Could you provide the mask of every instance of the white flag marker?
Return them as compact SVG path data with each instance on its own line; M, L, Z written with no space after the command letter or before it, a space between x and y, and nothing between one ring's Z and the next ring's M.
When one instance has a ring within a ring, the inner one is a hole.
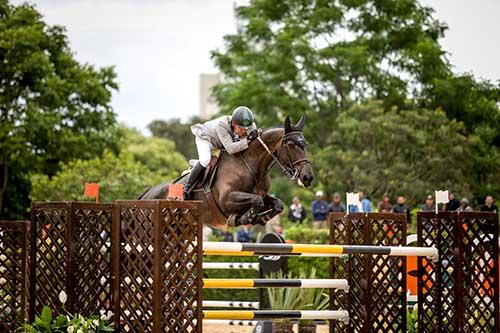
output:
M438 204L440 203L445 204L449 202L449 195L448 190L438 190L440 191L435 191L435 204L436 214L438 214Z
M356 193L346 192L346 200L347 210L347 214L349 214L349 207L350 205L354 205L356 206L360 203L359 198L359 193Z

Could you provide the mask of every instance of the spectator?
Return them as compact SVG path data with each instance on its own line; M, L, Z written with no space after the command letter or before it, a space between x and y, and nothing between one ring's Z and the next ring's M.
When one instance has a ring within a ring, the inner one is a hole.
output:
M428 195L425 200L425 204L421 206L421 211L426 212L435 212L434 199L432 195Z
M466 212L473 211L472 207L469 206L469 202L468 199L464 198L463 197L460 201L460 205L457 209L456 211L462 211Z
M313 201L311 205L313 217L313 222L312 227L315 229L323 228L327 228L328 207L328 203L323 199L323 191L316 191L316 200Z
M358 205L349 205L349 212L361 212L370 213L372 210L372 205L371 201L367 198L365 197L364 192L360 191L361 192L358 192L359 197L359 201Z
M411 219L410 208L409 206L405 204L405 197L401 195L400 194L397 198L397 202L393 207L393 212L395 213L399 213L406 214L407 218L407 223L409 224L411 223Z
M449 200L449 201L445 206L445 211L455 211L460 207L460 203L455 197L454 193L450 191L448 196Z
M345 212L345 206L342 204L341 199L339 193L337 193L337 192L333 194L332 199L332 203L329 204L328 208L328 212Z
M224 242L234 242L234 237L233 233L229 232L228 230L222 231L223 230L218 230L217 232L217 236L220 237L222 237Z
M239 242L246 243L253 242L254 238L253 232L250 224L243 224L245 225L241 225L237 233L237 241Z
M391 204L389 195L387 194L388 193L384 194L382 201L378 203L378 212L383 213L392 213L393 211L393 209L392 204Z
M493 197L491 195L487 195L485 199L485 204L480 207L481 212L482 211L493 212L498 212L498 208L497 207L494 203Z
M307 214L305 209L302 205L299 198L295 196L292 200L292 204L289 211L288 217L290 221L295 222L299 222L299 224L302 224L305 219Z

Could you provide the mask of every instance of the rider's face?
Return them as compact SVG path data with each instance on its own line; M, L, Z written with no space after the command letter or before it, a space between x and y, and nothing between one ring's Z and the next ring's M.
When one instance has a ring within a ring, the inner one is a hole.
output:
M247 136L247 130L241 127L236 124L233 125L235 134L239 137L243 137Z

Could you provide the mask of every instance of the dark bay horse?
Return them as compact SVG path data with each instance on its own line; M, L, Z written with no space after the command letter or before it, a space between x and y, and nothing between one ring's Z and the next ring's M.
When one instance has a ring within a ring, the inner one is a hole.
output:
M283 126L264 130L250 145L245 151L232 155L224 152L220 155L214 180L208 194L202 188L193 191L191 196L193 200L207 201L212 214L210 226L220 228L244 224L259 224L263 225L269 220L283 211L284 207L282 201L267 194L271 184L270 183L269 171L276 163L288 177L302 186L309 187L314 177L312 168L307 158L307 142L302 133L305 121L303 116L296 125L292 125L287 117ZM141 195L138 199L163 199L168 197L168 183L154 186Z

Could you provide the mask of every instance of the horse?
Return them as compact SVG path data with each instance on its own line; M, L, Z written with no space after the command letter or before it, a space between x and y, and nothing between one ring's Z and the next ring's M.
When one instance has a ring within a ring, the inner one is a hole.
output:
M212 215L208 225L215 228L224 229L228 226L236 226L244 224L258 224L262 225L283 211L284 205L280 200L268 194L271 182L269 174L270 169L276 164L281 168L282 172L292 180L297 182L299 186L310 187L314 176L311 164L307 157L307 142L302 133L305 122L303 115L296 125L292 125L288 116L285 120L284 125L263 130L255 140L251 142L247 149L239 153L231 155L224 151L220 154L212 181L203 189L198 186L191 194L191 199L207 202ZM169 182L151 187L139 197L140 200L153 199L163 199L168 197L168 190Z

